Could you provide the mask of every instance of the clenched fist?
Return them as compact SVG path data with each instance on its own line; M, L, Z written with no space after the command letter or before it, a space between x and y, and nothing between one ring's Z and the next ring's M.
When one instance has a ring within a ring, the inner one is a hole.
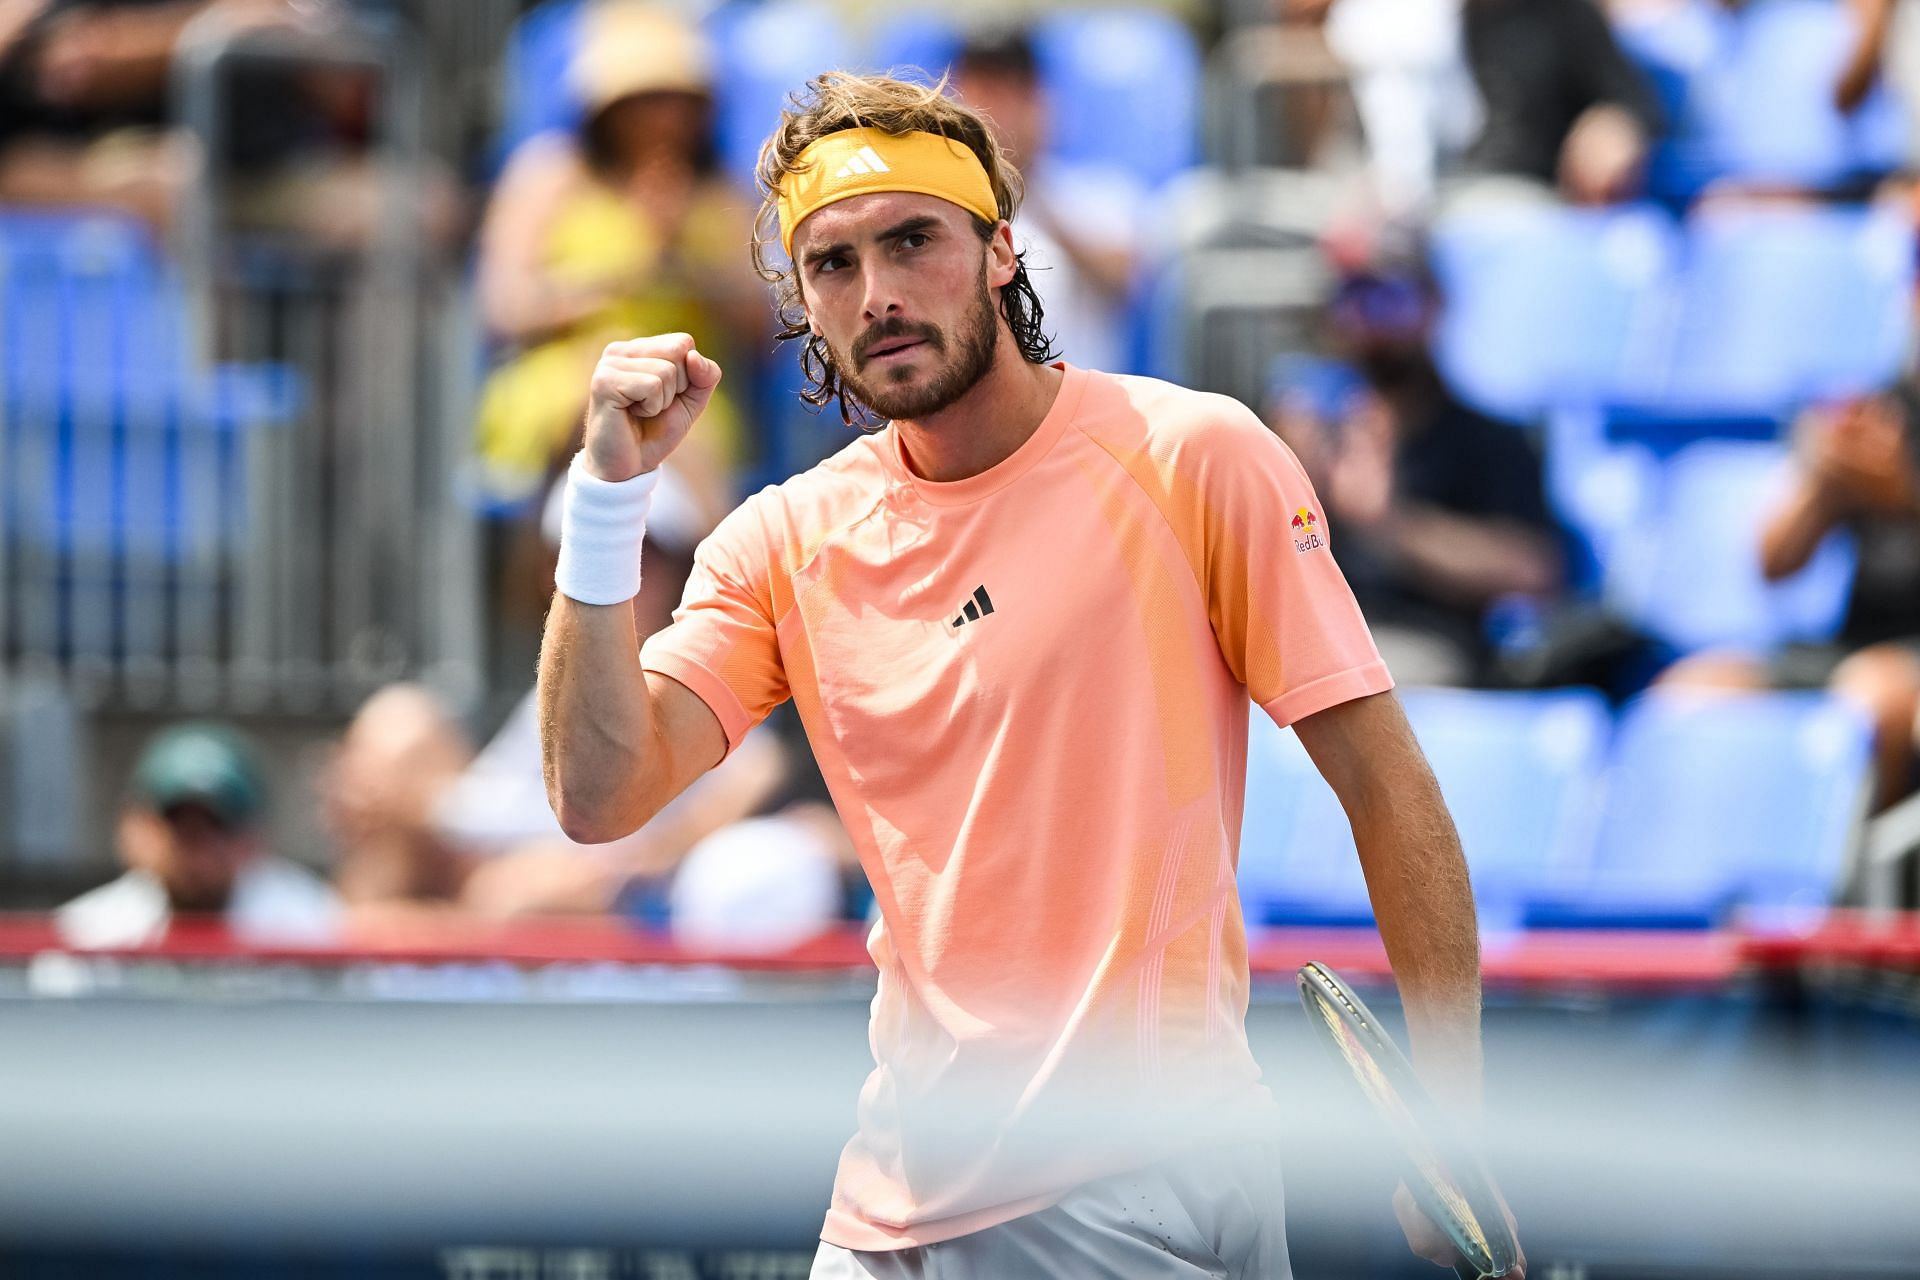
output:
M720 366L695 350L692 336L679 333L616 342L607 346L593 373L585 422L584 461L589 473L608 482L619 482L656 469L684 438L706 406L723 375Z

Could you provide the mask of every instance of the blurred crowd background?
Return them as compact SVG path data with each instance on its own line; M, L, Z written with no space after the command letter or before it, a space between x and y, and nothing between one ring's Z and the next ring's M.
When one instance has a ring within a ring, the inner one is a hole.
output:
M1229 393L1256 407L1314 475L1338 558L1362 601L1464 830L1486 912L1505 923L1699 923L1846 901L1908 902L1920 688L1920 389L1913 383L1920 21L1896 0L1230 0L1153 6L466 0L0 0L0 908L51 911L78 945L152 941L177 913L213 912L260 940L348 939L533 915L613 916L717 947L779 947L867 913L871 902L796 727L781 716L640 833L610 846L570 845L546 810L530 694L553 561L553 483L573 449L593 358L610 338L685 329L728 370L721 397L671 465L649 533L641 631L664 624L702 536L744 495L842 447L852 429L808 410L747 251L758 203L750 170L783 99L826 68L916 68L989 114L1029 183L1016 229L1067 360ZM1242 895L1255 922L1365 920L1368 908L1337 812L1289 736L1255 723Z

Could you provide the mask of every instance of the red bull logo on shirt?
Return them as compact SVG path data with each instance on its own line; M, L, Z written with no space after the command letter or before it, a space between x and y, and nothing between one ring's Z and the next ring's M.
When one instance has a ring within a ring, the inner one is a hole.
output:
M1304 506L1297 509L1290 522L1295 535L1294 544L1297 552L1301 553L1324 548L1328 545L1325 539L1318 531L1318 516L1309 508Z

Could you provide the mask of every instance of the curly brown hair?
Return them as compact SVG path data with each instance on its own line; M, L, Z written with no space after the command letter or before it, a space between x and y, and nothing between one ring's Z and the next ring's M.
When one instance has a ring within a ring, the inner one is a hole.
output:
M833 70L811 80L782 113L780 124L762 146L755 171L764 198L756 221L752 253L755 268L774 289L779 339L800 341L799 357L805 385L800 398L816 409L838 400L842 421L852 426L871 423L873 414L853 397L831 362L825 342L808 327L798 275L780 247L776 194L802 152L821 137L853 128L872 127L896 135L914 132L934 133L961 143L976 155L987 173L1001 220L1012 221L1024 193L1023 181L982 115L949 97L947 77L929 85L886 76L866 76ZM1058 357L1051 338L1042 331L1043 310L1020 251L1012 280L1000 290L1000 310L1025 360L1043 364ZM974 229L984 242L992 237L997 226L974 215Z

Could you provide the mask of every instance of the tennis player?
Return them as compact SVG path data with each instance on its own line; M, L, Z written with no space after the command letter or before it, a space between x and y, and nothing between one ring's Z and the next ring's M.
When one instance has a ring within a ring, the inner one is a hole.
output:
M696 424L722 373L681 334L612 344L592 376L584 449L572 463L559 572L541 660L540 697L548 795L570 837L599 842L629 833L728 753L778 704L791 697L875 891L873 1057L811 1271L817 1277L1285 1277L1289 1272L1269 1096L1243 1030L1250 976L1235 883L1250 699L1297 733L1348 811L1425 1078L1471 1124L1479 1111L1479 954L1466 868L1448 815L1331 550L1326 518L1296 460L1242 404L1149 379L1113 376L1055 361L1012 229L1021 183L979 115L926 87L836 73L816 79L763 148L758 173L767 193L755 258L775 283L815 401L877 425L816 468L751 497L706 540L674 623L639 647L627 602L640 583L642 532L657 468ZM1445 1261L1448 1247L1402 1192L1395 1203L1416 1252Z

